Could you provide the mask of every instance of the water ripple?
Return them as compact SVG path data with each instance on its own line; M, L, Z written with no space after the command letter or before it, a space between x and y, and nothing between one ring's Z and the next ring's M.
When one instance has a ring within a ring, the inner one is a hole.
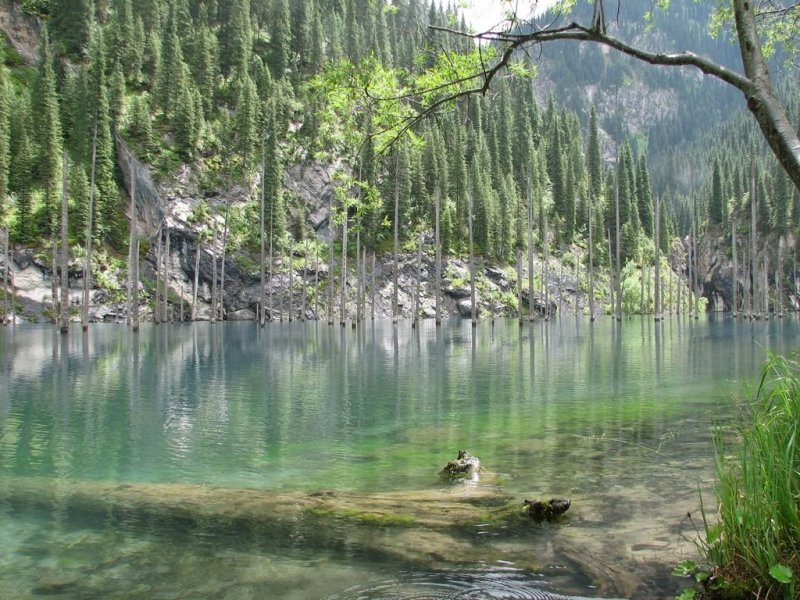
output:
M581 597L561 595L548 589L550 585L545 581L523 572L513 569L481 572L416 572L404 573L392 578L378 579L347 589L342 592L328 597L327 600L587 600Z

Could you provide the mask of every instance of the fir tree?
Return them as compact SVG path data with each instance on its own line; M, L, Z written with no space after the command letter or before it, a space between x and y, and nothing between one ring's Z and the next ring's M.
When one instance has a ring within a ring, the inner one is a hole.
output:
M235 127L234 136L237 152L241 159L241 176L246 177L255 167L257 159L256 155L259 142L258 128L259 106L256 87L249 75L245 72L239 79L239 89L236 107Z
M709 202L708 213L709 223L713 225L722 225L726 213L723 189L721 167L719 157L715 157L712 169L712 176L711 197Z
M291 55L292 41L292 34L290 14L288 0L273 0L272 20L270 45L271 59L270 63L274 77L277 79L283 78L292 67Z
M635 184L636 186L636 199L638 210L638 214L644 235L650 238L654 238L654 214L653 201L649 173L644 156L640 156Z
M45 205L42 214L42 226L54 228L57 226L57 204L58 190L61 174L62 135L55 76L52 63L53 59L47 30L45 28L42 41L42 54L33 90L32 101L33 112L36 116L34 127L35 145L38 150L36 161L38 179L46 189Z

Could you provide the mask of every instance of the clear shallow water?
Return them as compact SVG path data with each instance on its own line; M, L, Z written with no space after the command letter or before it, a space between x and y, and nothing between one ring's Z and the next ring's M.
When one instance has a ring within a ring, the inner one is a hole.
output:
M262 329L251 323L145 326L137 337L122 326L103 325L62 338L53 328L24 327L0 329L0 476L154 483L179 483L283 490L353 490L376 492L440 488L437 471L462 448L470 449L491 470L502 474L502 489L510 498L571 496L574 504L565 523L506 538L493 532L492 559L454 570L380 559L354 544L322 545L308 539L273 539L167 523L147 524L0 505L0 579L12 596L187 598L536 598L553 595L668 597L681 583L664 577L674 563L694 554L692 522L685 515L699 510L698 490L709 490L712 474L712 429L736 416L732 398L754 383L767 352L797 349L800 331L794 318L768 322L670 320L658 325L647 319L590 322L566 318L521 327L514 321L478 324L423 322L416 332L408 324L370 323L356 330L313 323L272 324ZM537 567L495 559L499 552L534 555ZM483 544L480 530L469 543Z

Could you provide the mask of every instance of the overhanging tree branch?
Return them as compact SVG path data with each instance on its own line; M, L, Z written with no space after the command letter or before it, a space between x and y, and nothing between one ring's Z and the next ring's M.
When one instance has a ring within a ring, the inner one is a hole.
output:
M476 75L483 78L482 85L467 89L462 89L432 102L419 112L417 118L424 118L451 101L473 94L485 94L498 72L508 67L516 51L551 42L562 40L599 44L651 65L673 67L691 67L734 87L742 93L770 148L799 191L800 189L800 140L774 90L766 62L762 54L756 19L756 7L748 0L731 0L742 59L743 74L727 68L707 58L689 51L673 53L650 52L607 33L603 21L596 13L591 27L584 26L576 22L560 27L549 26L526 33L515 33L511 31L490 31L469 36L480 43L492 43L498 45L502 51L497 61ZM466 35L459 31L436 27L432 29L456 35ZM401 135L413 125L405 124Z

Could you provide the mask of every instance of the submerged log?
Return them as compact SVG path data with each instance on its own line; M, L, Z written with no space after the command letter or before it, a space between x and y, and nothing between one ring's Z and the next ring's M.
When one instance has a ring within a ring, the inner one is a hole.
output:
M262 540L290 544L296 540L322 547L356 549L374 557L445 568L455 565L514 558L487 543L476 544L476 534L490 531L507 536L534 534L524 504L510 499L495 487L469 485L410 492L368 493L331 491L299 492L278 492L255 489L233 489L204 485L169 483L127 483L39 478L5 478L0 481L0 506L13 510L43 509L54 514L71 515L106 525L138 526L147 529L195 531L250 543ZM542 558L526 551L516 562L520 567L535 570L543 567Z

